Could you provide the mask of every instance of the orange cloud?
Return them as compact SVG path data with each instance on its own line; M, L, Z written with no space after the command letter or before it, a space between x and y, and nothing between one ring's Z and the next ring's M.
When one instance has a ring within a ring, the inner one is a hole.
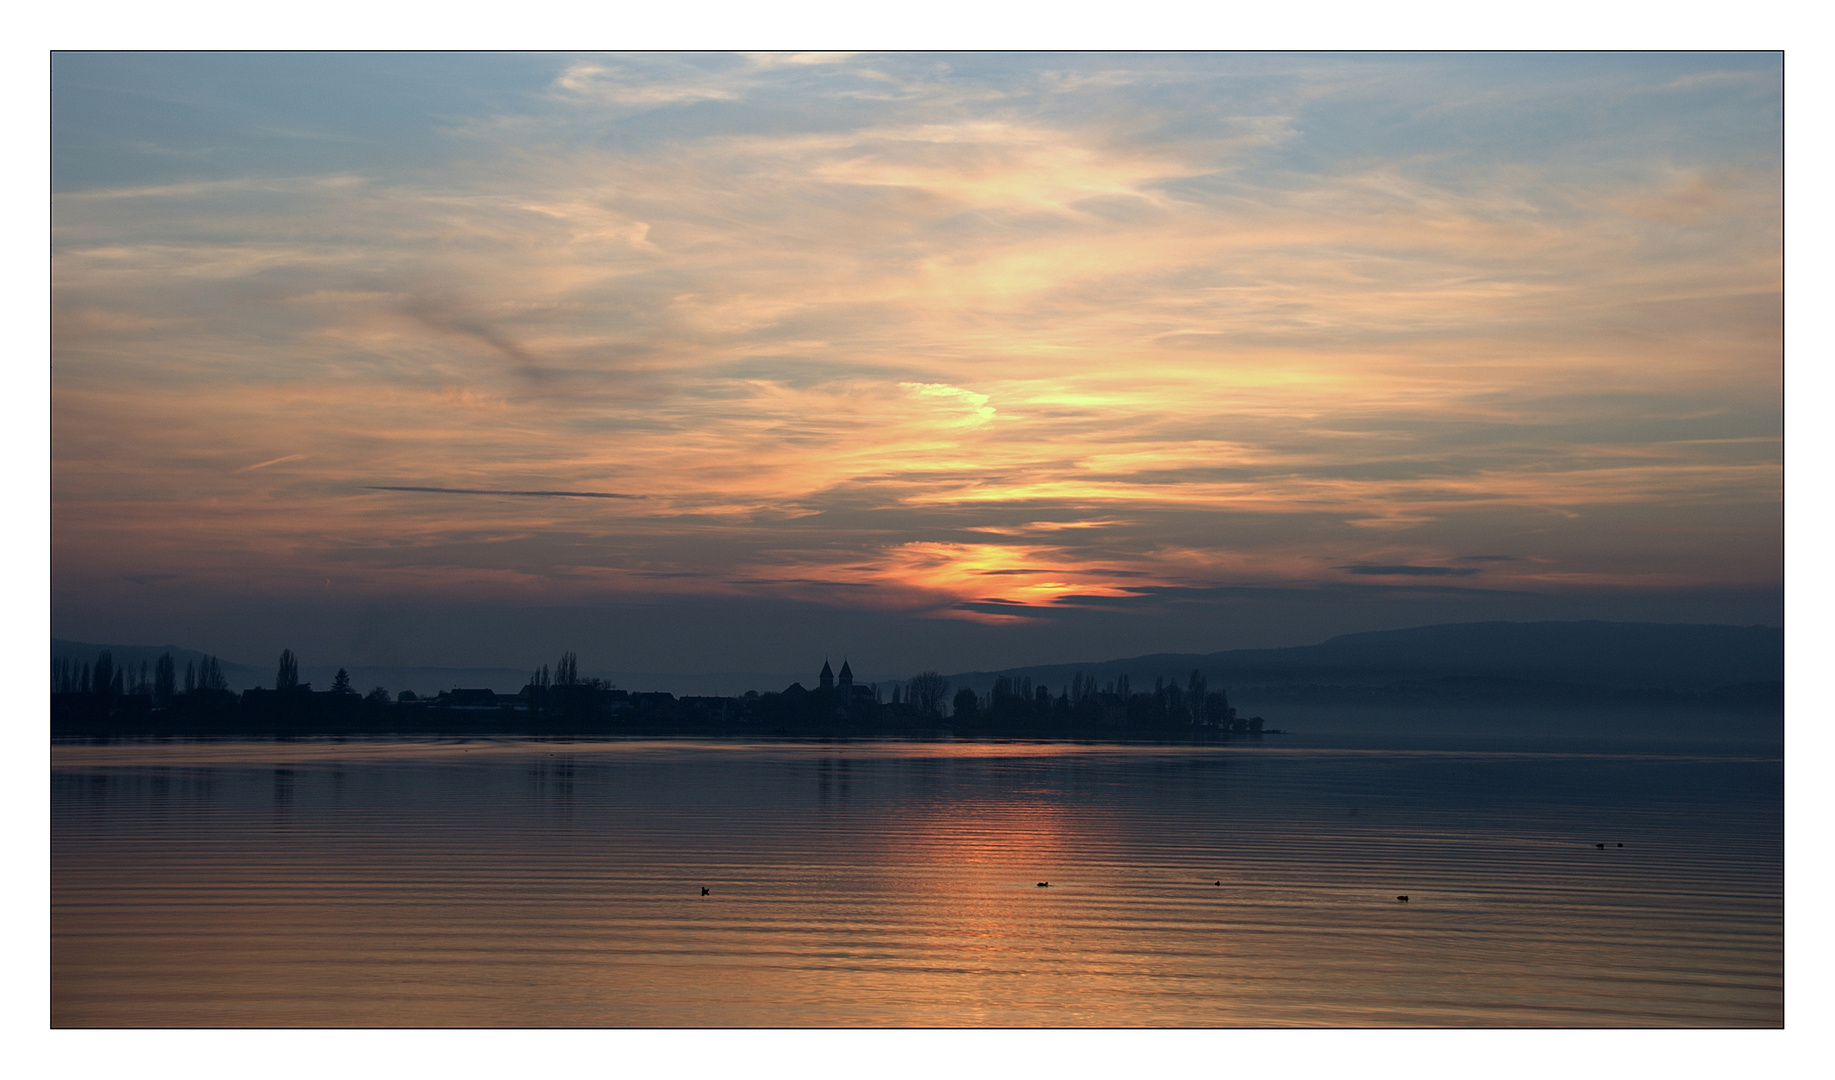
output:
M1766 521L1781 512L1781 216L1775 156L1693 163L1639 149L1596 174L1549 162L1450 165L1407 154L1331 156L1289 114L1307 102L1164 117L1006 107L1018 84L982 94L878 60L840 56L805 65L784 56L643 75L630 57L567 63L533 117L459 125L452 159L438 167L60 191L54 238L53 492L59 572L101 576L133 569L247 581L272 569L405 590L496 589L508 595L799 590L837 604L883 604L994 620L1137 588L1337 580L1336 566L1508 550L1526 561L1484 567L1483 579L1531 589L1576 582L1744 581L1773 572ZM869 120L779 128L681 124L623 146L583 137L642 110L726 107L814 73L888 95ZM628 492L630 502L413 497L375 487ZM1089 77L1047 83L1065 95L1107 93L1141 78ZM1309 170L1270 153L1295 146L1326 156Z

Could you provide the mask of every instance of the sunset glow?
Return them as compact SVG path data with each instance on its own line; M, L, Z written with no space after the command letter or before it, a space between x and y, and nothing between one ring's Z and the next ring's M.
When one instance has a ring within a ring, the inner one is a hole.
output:
M688 601L754 621L779 607L1043 635L1118 654L1156 631L1102 620L1198 604L1175 628L1194 650L1246 642L1232 596L1331 597L1320 630L1417 623L1466 598L1471 618L1531 615L1782 621L1782 63L1775 55L1452 55L246 56L60 54L54 66L53 632L96 642L189 635L198 647L264 657L234 612L258 606L324 648L378 649L373 612L465 603L635 610ZM949 662L892 646L904 629L858 647L894 674ZM842 646L799 631L773 641L760 663ZM550 640L491 640L507 663L548 659ZM1047 638L1014 637L998 660L1045 655ZM386 648L433 648L404 630Z

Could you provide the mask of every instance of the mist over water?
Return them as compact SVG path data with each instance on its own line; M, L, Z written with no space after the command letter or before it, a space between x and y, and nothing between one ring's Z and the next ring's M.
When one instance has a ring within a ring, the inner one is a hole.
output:
M1396 749L1337 745L1316 729L1313 737L1209 747L1061 743L413 740L57 745L52 776L52 1005L54 1026L239 1025L821 1026L1638 1025L1781 1026L1783 1015L1783 762L1776 745L1474 745L1449 737Z

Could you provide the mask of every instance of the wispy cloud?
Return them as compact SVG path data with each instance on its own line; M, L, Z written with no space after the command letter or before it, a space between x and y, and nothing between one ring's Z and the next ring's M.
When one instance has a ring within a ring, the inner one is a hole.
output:
M303 175L69 179L54 226L54 474L59 572L220 574L287 561L428 591L765 594L993 619L1140 597L1139 588L1350 587L1346 576L1526 590L1781 581L1771 522L1781 506L1781 208L1776 140L1761 140L1779 80L1762 64L1716 100L1725 58L1598 58L1583 94L1552 60L1499 73L1454 57L652 56L561 59L528 91L454 117L434 158ZM450 478L468 486L371 485L376 476ZM477 499L350 498L357 489Z
M729 81L709 74L694 78L659 79L626 69L620 65L582 61L571 65L555 80L555 89L563 94L611 104L644 106L670 105L712 100L728 100L739 96L738 89L724 84Z
M904 382L897 385L899 390L912 399L944 406L948 412L944 422L971 427L987 424L995 418L996 411L989 403L989 395L945 384Z
M291 454L248 465L234 471L239 474L264 469L277 464L305 459L308 455L302 454Z
M577 498L610 499L638 499L644 496L630 494L592 491L482 489L421 486L365 485L363 490L421 493L496 496Z
M1381 565L1358 564L1334 567L1352 574L1366 576L1433 577L1446 577L1467 576L1479 573L1476 569L1468 567L1454 567L1430 565Z

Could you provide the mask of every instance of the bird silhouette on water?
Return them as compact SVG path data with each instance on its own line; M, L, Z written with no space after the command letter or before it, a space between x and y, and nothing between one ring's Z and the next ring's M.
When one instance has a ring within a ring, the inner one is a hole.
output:
M1036 887L1043 888L1050 887L1050 882L1038 882Z
M1404 894L1405 895L1398 895L1396 898L1398 902L1405 903L1409 902L1409 896Z
M706 896L710 895L710 889L706 887L701 887L701 895Z

